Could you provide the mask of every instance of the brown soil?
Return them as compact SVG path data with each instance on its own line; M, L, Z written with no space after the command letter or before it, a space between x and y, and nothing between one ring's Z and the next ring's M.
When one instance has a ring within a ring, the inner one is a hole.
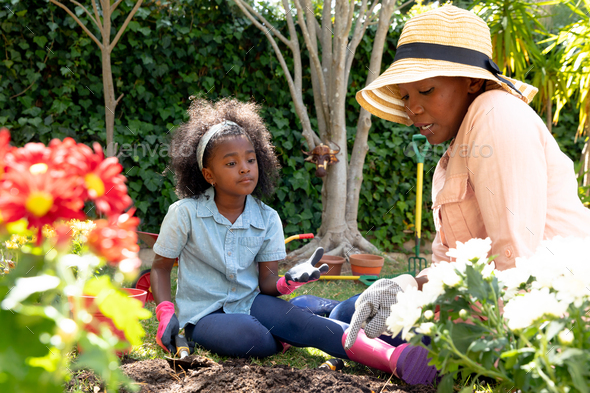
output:
M301 370L282 365L267 367L254 365L243 359L230 360L220 364L198 356L190 356L194 359L192 368L185 367L175 372L166 360L162 359L129 362L121 366L122 370L138 384L141 393L189 393L196 392L213 393L222 392L275 393L339 392L352 393L357 392L435 393L436 389L431 386L401 386L387 382L388 375L382 374L383 379L365 375L353 375L332 371L307 369Z

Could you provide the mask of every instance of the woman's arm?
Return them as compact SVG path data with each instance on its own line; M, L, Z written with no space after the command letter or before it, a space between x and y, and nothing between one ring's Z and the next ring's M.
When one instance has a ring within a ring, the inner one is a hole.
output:
M164 301L172 301L170 277L171 271L177 259L167 258L156 254L153 261L150 277L152 291L156 304L159 304Z
M277 282L279 278L278 273L278 261L272 261L268 262L259 262L259 285L261 293L272 296L280 296L281 294L277 289Z

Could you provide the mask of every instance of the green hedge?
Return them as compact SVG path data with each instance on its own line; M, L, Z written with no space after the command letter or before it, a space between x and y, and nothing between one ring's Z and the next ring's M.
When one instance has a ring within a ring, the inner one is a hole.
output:
M283 73L265 36L245 19L234 5L225 1L190 0L159 5L160 1L144 3L112 53L113 76L117 95L125 94L116 111L115 140L119 145L118 153L128 179L129 190L142 221L141 230L157 232L169 205L176 200L172 174L166 171L169 138L175 126L185 120L189 95L201 95L212 100L231 95L243 100L253 99L264 106L263 115L274 139L283 169L281 183L274 198L267 202L279 212L285 224L285 235L316 231L321 222L321 180L315 177L313 164L303 162L301 127L295 114ZM16 146L32 141L48 142L52 138L72 137L78 141L88 143L105 141L101 59L97 46L62 9L41 0L14 1L0 11L0 53L6 58L0 62L0 124L9 128ZM387 251L396 248L413 236L402 232L413 225L416 167L408 148L413 130L374 118L370 136L359 209L359 227L374 244ZM364 86L374 31L371 26L357 51L348 91L349 152L352 147L359 108L353 94ZM554 133L573 159L579 155L581 143L573 143L575 117L564 113L564 120ZM402 22L390 30L383 59L382 71L391 63ZM134 3L126 0L117 11L113 26L119 27ZM305 100L309 108L314 108L309 73L304 72ZM432 170L424 182L425 212L429 206ZM436 163L443 150L439 148L426 160L425 171L429 171ZM423 226L427 238L433 230L431 214L424 214ZM283 27L285 21L275 20L276 27ZM90 21L87 26L97 34Z

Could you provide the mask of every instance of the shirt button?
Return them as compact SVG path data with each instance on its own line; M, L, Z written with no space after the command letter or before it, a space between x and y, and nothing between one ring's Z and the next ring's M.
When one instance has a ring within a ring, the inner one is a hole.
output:
M235 292L236 290L236 289L234 286L231 290L233 291L231 292Z
M512 254L511 250L507 249L506 248L505 253L506 257L510 258Z
M229 277L229 279L233 279L234 277L234 276L232 273Z
M232 251L228 252L228 256L231 256L231 252Z

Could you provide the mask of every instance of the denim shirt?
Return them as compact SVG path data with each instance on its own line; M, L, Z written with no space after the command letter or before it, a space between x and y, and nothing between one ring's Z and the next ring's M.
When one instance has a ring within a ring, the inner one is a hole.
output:
M188 323L195 324L203 317L221 308L228 314L234 313L249 314L251 306L258 293L258 267L256 262L280 261L286 257L282 225L277 212L250 195L247 196L244 211L232 225L227 218L220 214L214 201L214 189L210 188L197 199L189 198L180 200L171 205L163 221L157 241L153 247L154 253L167 258L179 258L178 281L176 297L180 326L184 327Z

